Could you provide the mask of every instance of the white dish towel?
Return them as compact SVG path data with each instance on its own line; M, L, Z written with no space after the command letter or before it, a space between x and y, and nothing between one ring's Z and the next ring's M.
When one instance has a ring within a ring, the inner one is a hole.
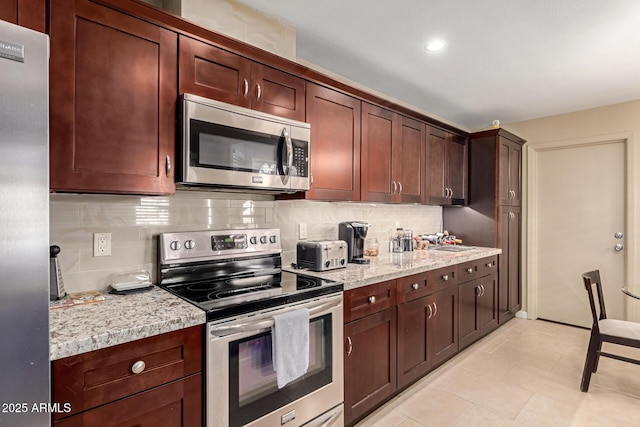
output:
M281 388L290 382L302 376L307 372L309 365L309 310L305 308L274 315L274 325L272 328L272 350L273 366L276 373L278 388Z

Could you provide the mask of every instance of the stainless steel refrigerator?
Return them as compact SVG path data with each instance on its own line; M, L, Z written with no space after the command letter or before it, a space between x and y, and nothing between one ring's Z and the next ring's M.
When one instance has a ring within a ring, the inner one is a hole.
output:
M0 20L0 426L49 426L51 415L43 405L50 402L49 333L48 303L49 297L49 239L48 80L49 46L48 36Z

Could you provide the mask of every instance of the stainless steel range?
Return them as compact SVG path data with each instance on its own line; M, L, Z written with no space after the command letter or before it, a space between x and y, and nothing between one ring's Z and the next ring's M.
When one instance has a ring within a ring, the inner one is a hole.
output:
M259 426L343 426L343 359L342 344L343 332L342 283L282 271L280 231L276 229L253 229L191 232L161 234L159 240L159 285L207 312L206 350L206 418L208 427ZM306 307L309 312L309 367L305 375L281 388L277 386L271 347L273 316Z

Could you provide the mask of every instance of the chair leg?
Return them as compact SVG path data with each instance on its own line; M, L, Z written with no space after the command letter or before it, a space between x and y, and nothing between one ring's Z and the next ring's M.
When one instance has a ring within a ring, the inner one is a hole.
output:
M592 372L595 373L597 372L600 356L600 352L602 347L602 341L600 340L598 340L598 344L596 353L595 358L595 360Z
M595 366L597 359L597 350L600 345L600 340L596 333L592 330L589 342L588 347L581 383L581 388L580 386L582 392L587 392L589 388L590 381L592 373L595 371Z

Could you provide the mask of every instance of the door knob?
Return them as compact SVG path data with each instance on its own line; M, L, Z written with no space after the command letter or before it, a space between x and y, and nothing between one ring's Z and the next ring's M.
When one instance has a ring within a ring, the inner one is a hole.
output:
M623 237L623 233L619 232L616 232L614 235L615 238L618 239L622 239Z
M616 244L614 247L615 250L618 251L622 251L623 249L623 245L621 244Z

